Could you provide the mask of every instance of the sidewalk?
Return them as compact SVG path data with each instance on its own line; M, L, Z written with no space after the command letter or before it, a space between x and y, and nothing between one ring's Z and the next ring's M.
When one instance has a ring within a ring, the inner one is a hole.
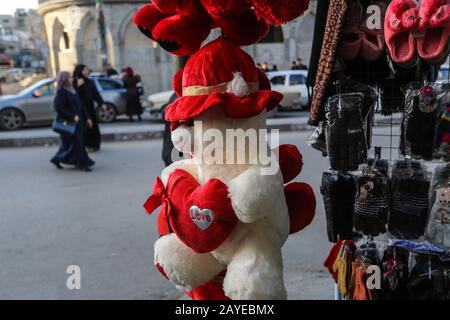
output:
M100 128L102 136L102 141L106 142L117 141L132 141L158 139L162 137L164 129L164 124L160 121L148 118L144 118L143 122L138 122L130 123L121 119L115 123L107 124L101 124ZM57 145L60 143L59 135L53 132L51 128L47 126L48 127L28 128L16 131L0 131L0 148L15 147L46 146ZM267 129L272 130L277 129L281 131L309 131L315 128L308 125L306 114L299 114L293 117L288 115L282 118L271 118L267 120ZM375 120L375 125L390 125L390 117L384 117L377 114ZM400 119L400 115L395 115L393 118L394 123L399 123Z

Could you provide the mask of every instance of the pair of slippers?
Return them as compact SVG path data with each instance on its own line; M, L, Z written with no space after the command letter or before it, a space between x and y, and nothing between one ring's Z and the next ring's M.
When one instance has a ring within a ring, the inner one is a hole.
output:
M339 55L346 60L352 60L360 56L364 59L370 61L375 61L384 53L385 45L383 27L383 23L387 5L384 1L378 1L364 8L358 0L349 2L349 7L347 11L342 38L339 45ZM374 19L374 14L379 16Z
M392 60L398 64L405 67L411 67L416 65L420 58L425 60L434 65L440 65L445 61L450 51L449 39L450 35L450 0L421 0L418 5L415 0L393 0L387 9L384 27L384 32L387 46Z

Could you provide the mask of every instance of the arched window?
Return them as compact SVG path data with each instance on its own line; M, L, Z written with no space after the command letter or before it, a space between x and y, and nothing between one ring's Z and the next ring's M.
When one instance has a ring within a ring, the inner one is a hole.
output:
M65 30L63 33L64 48L65 50L69 50L70 49L70 45L68 33Z
M268 32L266 36L259 41L261 43L283 43L284 41L284 39L282 27L278 26L270 26L269 32Z

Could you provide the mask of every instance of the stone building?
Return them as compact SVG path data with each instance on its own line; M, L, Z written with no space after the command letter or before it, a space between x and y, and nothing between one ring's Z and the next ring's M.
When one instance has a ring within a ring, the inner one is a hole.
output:
M167 90L171 88L171 78L175 71L175 57L166 52L139 32L132 22L133 15L140 7L148 3L148 0L135 0L131 1L115 0L103 0L105 17L107 29L106 35L108 62L118 70L126 66L132 66L142 77L147 94ZM49 62L51 74L55 75L61 70L72 70L76 63L83 63L88 65L95 71L101 71L102 63L99 35L96 18L95 0L39 0L38 12L43 18L49 50ZM294 21L279 28L273 28L264 43L258 44L245 49L259 62L267 61L271 64L276 64L280 70L289 67L290 61L300 56L306 64L308 60L312 39L315 9L315 1L313 1L309 10L305 15Z

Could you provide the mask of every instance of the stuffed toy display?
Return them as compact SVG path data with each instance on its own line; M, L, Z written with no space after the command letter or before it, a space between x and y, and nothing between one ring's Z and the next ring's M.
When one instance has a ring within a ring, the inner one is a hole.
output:
M155 0L150 4L143 7L135 15L134 22L145 35L160 44L162 48L174 54L181 55L189 55L198 50L213 28L220 28L224 36L237 45L250 45L255 43L267 33L270 25L278 25L294 19L301 15L309 6L309 0Z
M163 170L161 177L156 178L152 194L143 205L149 214L162 206L157 218L159 238L154 245L154 264L163 276L193 299L287 299L283 278L282 247L290 234L300 231L312 222L316 205L314 192L307 183L292 182L302 170L303 161L300 151L294 145L282 145L273 150L268 149L267 135L258 133L266 131L266 113L277 107L282 98L281 94L270 89L270 83L265 74L257 68L252 58L239 47L240 42L228 36L222 36L197 50L173 79L173 88L179 98L165 109L165 119L171 123L172 139L175 147L189 157L175 162ZM241 14L252 14L260 21L258 10L269 10L272 4L294 1L154 1L153 5L145 7L136 15L139 22L144 11L156 17L149 25L137 24L155 38L158 33L154 22L165 15L155 12L156 8L172 13L164 18L173 20L159 31L174 26L179 22L194 19L196 14L202 22L187 31L214 26L221 16L232 29L236 26L230 21L237 21ZM177 34L182 39L165 41L175 41L178 53L194 50L196 46L184 45L185 35ZM281 14L281 8L268 15L272 22L282 22L293 17ZM227 144L230 131L236 133L237 141L241 136L250 142ZM257 24L248 27L255 35L259 33ZM296 1L298 12L304 11L301 1ZM194 13L185 15L187 6ZM246 5L257 2L261 5ZM228 137L223 141L217 137Z

